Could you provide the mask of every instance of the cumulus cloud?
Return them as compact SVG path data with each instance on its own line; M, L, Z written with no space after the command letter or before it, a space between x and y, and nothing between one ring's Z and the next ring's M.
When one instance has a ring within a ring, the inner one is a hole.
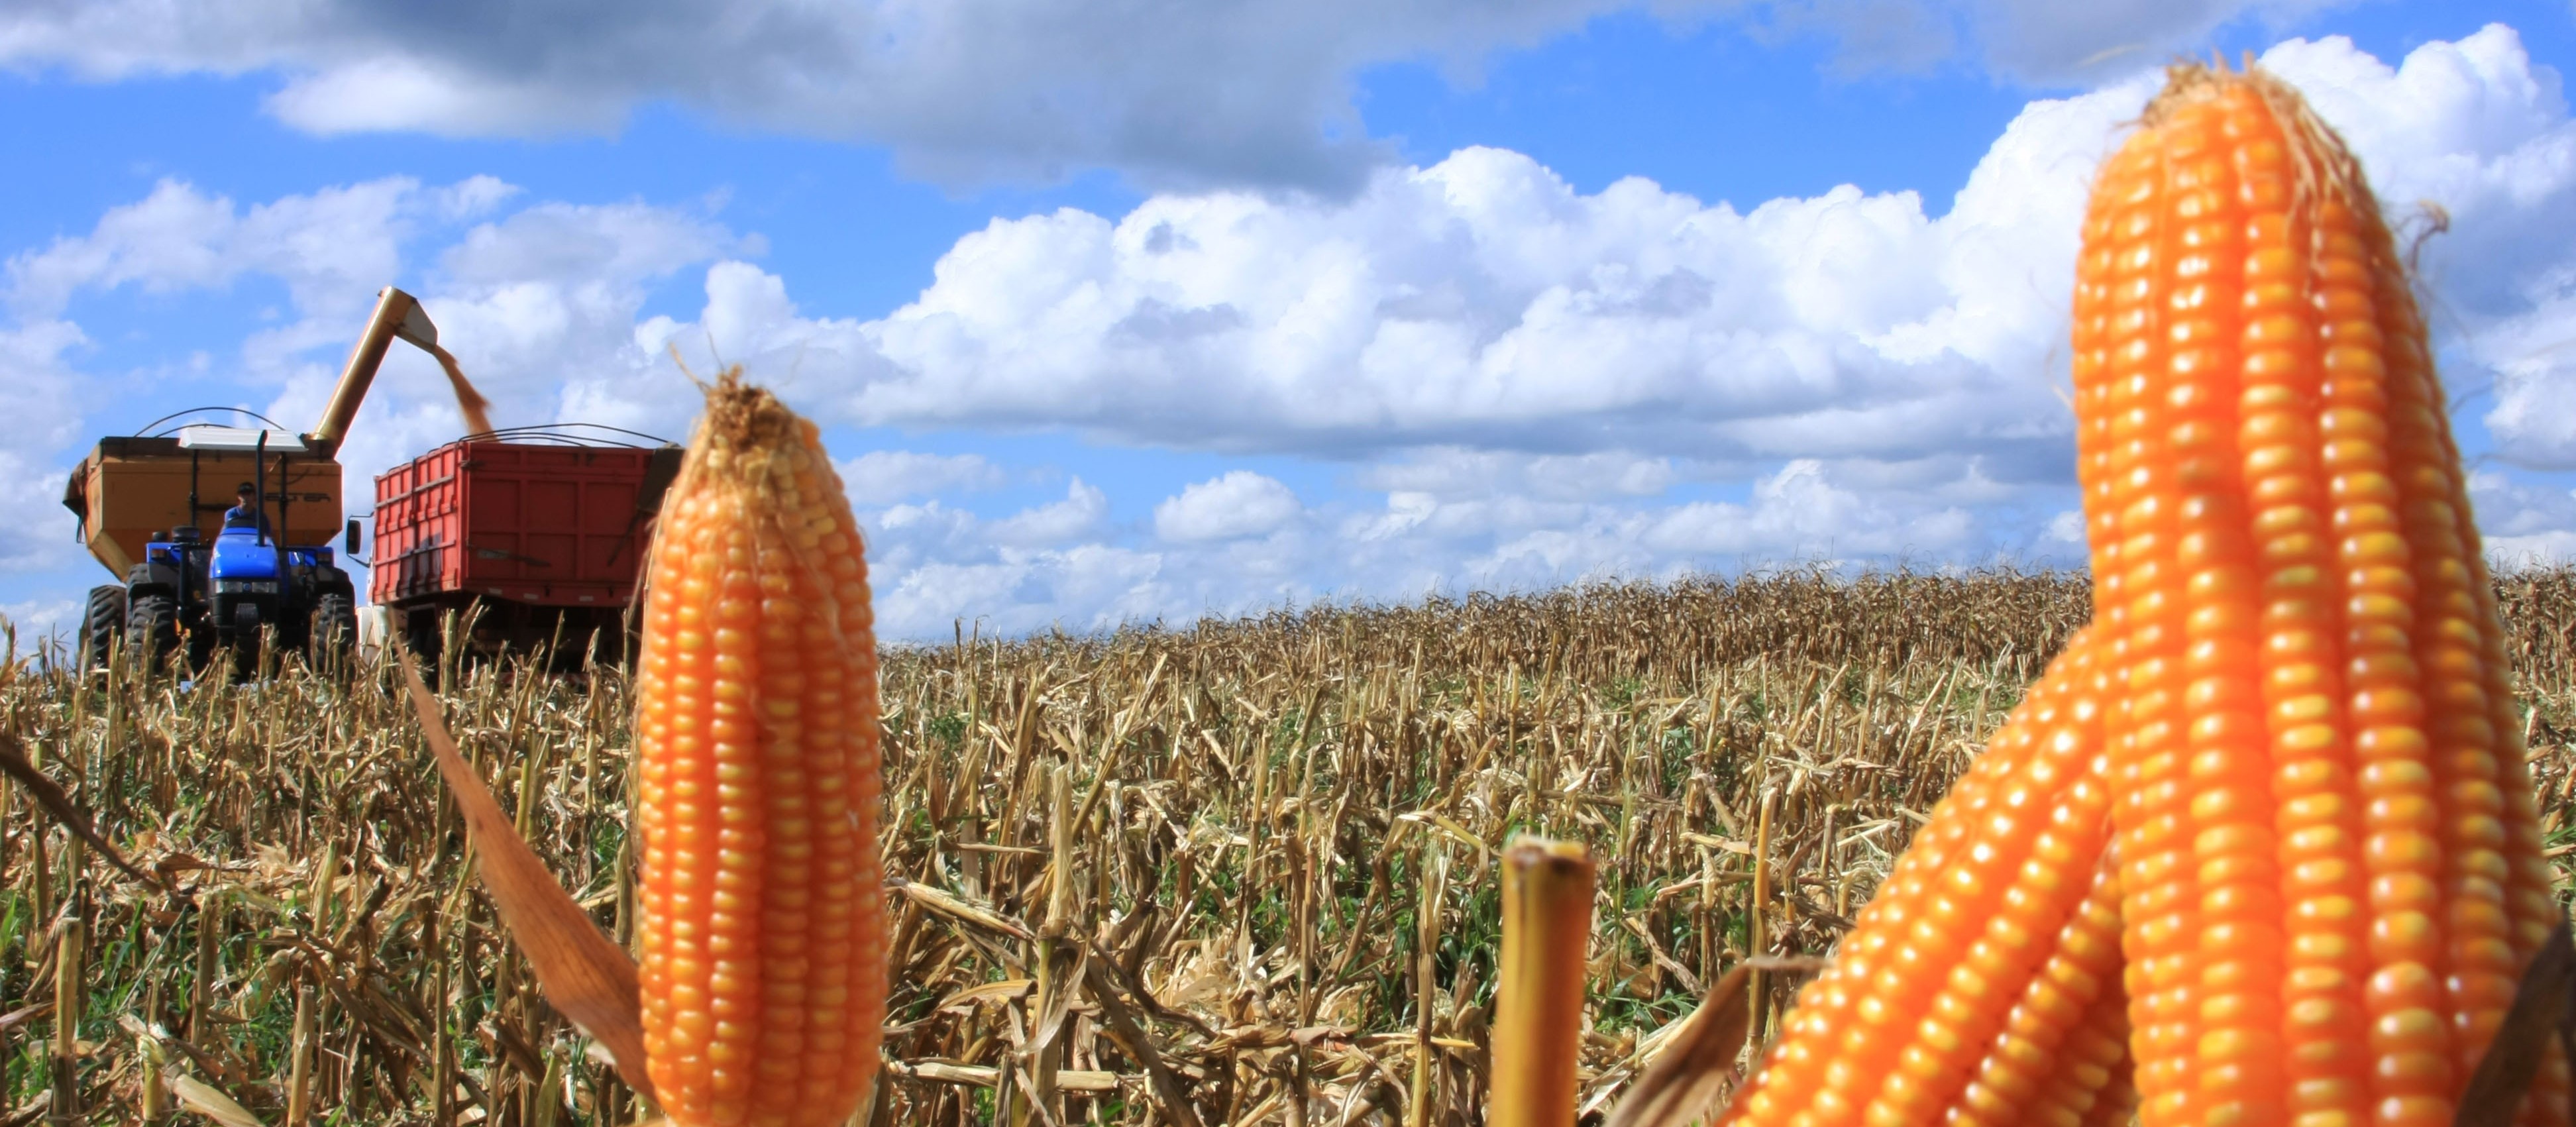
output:
M13 255L6 267L9 303L21 316L54 316L78 291L134 285L151 292L224 287L248 273L278 278L302 306L343 309L362 305L394 270L399 247L425 198L417 180L395 177L289 197L243 209L226 197L206 195L184 181L162 180L144 200L110 209L88 235L60 237L44 250Z
M2067 415L2056 394L2076 222L2093 168L2152 88L2138 79L2075 98L2032 102L1997 141L1944 213L1911 194L1841 190L1736 209L1631 180L1585 195L1519 153L1468 148L1431 167L1383 170L1348 200L1216 192L1159 195L1115 219L1072 210L999 221L957 243L917 301L875 321L799 319L781 281L737 264L709 277L709 311L737 340L795 355L848 393L843 418L906 425L1078 425L1116 442L1319 452L1436 445L1726 460L1919 455L1977 445L1998 481L2063 475ZM2283 43L2265 61L2312 92L2322 113L2348 132L2392 202L2440 201L2452 224L2424 255L2437 304L2500 382L2494 425L2510 457L2559 465L2576 442L2546 404L2566 394L2565 319L2576 142L2555 73L2533 65L2513 32L2499 25L2454 43L2425 44L2393 68L2337 39Z
M1452 498L1506 494L1550 500L1583 500L1606 496L1646 497L1661 494L1681 477L1673 459L1644 457L1617 451L1572 455L1516 455L1508 452L1457 447L1440 447L1417 451L1401 459L1381 462L1362 468L1358 479L1369 488Z
M2470 490L2485 536L2486 554L2501 567L2576 563L2576 490L2517 481L2509 475L2488 471L2471 475Z
M1038 470L973 455L844 451L891 635L935 638L960 616L1011 631L1248 611L1320 597L1378 597L1809 561L2078 563L2063 341L2078 216L2093 168L2150 91L2131 81L2073 98L2033 102L1998 139L1945 212L1905 193L1834 192L1734 208L1631 180L1586 195L1519 153L1470 148L1427 168L1381 168L1347 198L1199 191L1159 194L1115 219L1072 210L998 221L953 246L918 299L878 318L809 313L758 259L761 241L694 207L520 200L505 183L370 181L244 206L173 182L103 217L95 229L9 258L0 377L43 393L0 450L32 467L0 501L0 562L49 561L45 508L82 430L81 329L63 314L74 294L219 288L249 274L287 279L298 319L243 340L243 365L283 419L314 411L380 277L413 277L447 340L513 423L576 418L678 435L696 399L664 351L745 362L826 424L964 430L1073 429L1111 447L1271 452L1342 467L1337 490L1307 495L1248 469L1193 483L1135 520L1116 516L1146 504L1071 475L1062 497L988 516L959 499ZM2452 226L2424 247L2426 295L2457 388L2495 387L2488 423L2498 448L2475 494L2499 555L2565 553L2576 541L2576 498L2541 472L2576 465L2576 439L2552 405L2576 400L2563 342L2576 338L2576 142L2555 73L2532 65L2510 30L2495 27L2385 65L2339 40L2287 42L2267 56L2352 137L2384 197L2441 202ZM350 445L353 475L455 436L444 384L425 360L398 350ZM705 295L694 315L643 317L657 286L696 284ZM373 277L319 252L345 237Z
M439 187L401 176L336 186L246 205L177 180L163 180L140 200L108 209L90 230L16 253L0 269L0 302L12 319L0 327L0 385L11 390L11 426L0 429L0 568L95 581L60 502L66 470L101 427L132 426L150 414L117 399L120 389L200 380L294 429L318 417L379 286L398 280L417 293L504 426L577 419L680 434L693 396L670 360L636 341L636 314L652 285L684 266L761 249L700 214L638 203L580 205L546 201L503 214L519 190L479 175ZM199 353L194 371L84 372L93 342L64 312L76 297L223 291L250 277L281 284L292 311L241 338L236 351L220 361ZM429 358L406 346L393 349L341 456L350 481L363 483L394 463L458 436L463 428L446 381ZM427 272L405 265L419 244L434 239L447 243Z
M2064 3L2053 0L1968 0L1964 9L1989 65L2005 75L2041 83L2075 82L2162 64L2176 54L2189 54L2219 27L2247 16L2278 27L2315 12L2348 5L2354 0L2111 0L2091 3Z
M1276 531L1299 516L1304 506L1290 488L1273 478L1251 471L1235 470L1214 479L1187 485L1181 493L1157 504L1154 517L1156 533L1165 540L1184 542L1216 541L1263 535Z
M34 571L63 566L77 558L75 517L59 504L68 476L57 464L59 452L81 440L76 430L81 417L77 378L65 355L87 340L76 325L59 319L40 319L0 329L0 388L4 388L10 423L0 427L0 570Z
M950 181L1056 175L1084 167L1115 167L1147 183L1293 186L1348 191L1388 157L1353 106L1354 74L1371 65L1428 58L1468 76L1494 51L1544 42L1606 13L1642 7L1679 24L1739 19L1768 34L1822 34L1838 42L1846 69L1924 69L1970 48L1997 74L2056 83L2152 66L2248 13L2277 23L2341 0L1656 0L1275 0L1179 6L1038 0L808 4L785 0L664 0L609 6L565 0L458 9L355 0L275 0L174 6L158 0L17 4L0 14L0 66L65 69L95 79L195 73L272 75L267 111L294 127L323 134L387 129L464 136L613 132L643 102L675 101L734 124L890 145L909 169Z
M1071 209L995 223L958 241L918 300L874 321L800 318L779 280L731 263L709 274L707 317L730 349L798 367L838 419L872 426L1073 426L1115 443L1330 454L1432 446L1574 455L1616 452L1652 459L1916 458L1974 443L2003 480L2064 477L2069 416L2057 393L2076 224L2093 164L2149 91L2134 83L2080 99L2036 103L2016 121L1946 214L1934 219L1913 193L1867 194L1848 188L1736 210L1633 179L1584 195L1523 154L1474 147L1427 168L1388 170L1348 201L1217 192L1155 196L1117 220Z
M992 524L985 532L987 538L1000 545L1019 548L1051 548L1067 544L1098 531L1107 517L1109 507L1106 493L1076 477L1070 482L1063 500L1030 509Z
M850 499L857 504L881 504L945 494L951 495L995 488L1007 481L1004 469L978 454L943 455L878 449L836 464Z
M1077 426L1112 444L1272 451L1355 460L1354 483L1385 495L1382 509L1301 505L1339 540L1329 551L1291 536L1270 550L1381 592L1440 582L1520 582L1801 558L2081 561L2080 523L2072 522L2064 341L2076 226L2093 169L2151 91L2144 79L2029 106L1997 141L1944 214L1910 194L1840 191L1737 210L1630 180L1587 196L1517 153L1467 149L1430 168L1386 170L1345 201L1213 192L1158 195L1117 219L1070 210L995 223L953 247L918 301L875 321L800 316L780 280L738 263L710 272L708 317L777 356L801 356L807 381L840 420L870 425ZM2441 201L2452 226L2424 250L2427 290L2458 388L2500 380L2493 428L2509 460L2544 466L2564 427L2554 371L2479 361L2576 337L2576 307L2559 296L2576 274L2575 146L2555 73L2532 64L2512 30L2494 26L2455 43L2426 44L2392 68L2338 39L2286 42L2265 56L2352 139L2386 199ZM1185 592L1198 545L1184 536L1187 495L1158 510L1155 590ZM1691 481L1752 483L1742 499L1657 504L1660 495ZM2557 509L2497 524L2502 546L2540 543Z
M1278 0L1181 8L1033 0L811 5L782 0L664 0L611 6L556 0L463 11L349 0L172 6L152 0L100 0L96 3L17 5L0 17L0 65L63 67L96 79L172 73L269 73L281 80L266 108L288 124L310 131L411 130L451 136L614 131L639 103L666 99L748 126L889 144L912 169L945 179L1058 175L1069 168L1109 166L1155 181L1349 186L1385 152L1366 138L1351 100L1351 73L1368 64L1429 56L1468 65L1488 51L1566 32L1628 0L1408 0Z
M1896 560L1932 566L2011 559L2032 565L2080 564L2081 544L2054 544L1966 509L1902 493L1873 493L1816 462L1796 462L1755 479L1743 500L1676 503L1660 496L1546 500L1510 493L1389 491L1378 501L1309 500L1264 476L1240 470L1187 488L1157 508L1154 539L1145 541L1100 524L1058 540L1024 535L1032 524L1062 530L1052 514L1079 504L1063 500L990 520L935 502L864 511L881 628L894 638L945 639L960 621L990 630L1101 629L1138 621L1180 623L1327 599L1404 599L1435 592L1536 589L1589 579L1662 577L1763 566L1847 566ZM1237 490L1270 510L1262 519L1235 522L1217 502Z
M1850 74L1878 71L1921 72L1969 58L1994 76L2026 84L2059 87L2098 84L2159 67L2177 55L2205 57L2212 35L2231 25L2249 24L2279 32L2329 10L2351 6L2360 0L2094 0L2075 4L2058 0L1762 0L1740 6L1757 34L1773 39L1806 34L1828 38L1836 45L1835 69Z

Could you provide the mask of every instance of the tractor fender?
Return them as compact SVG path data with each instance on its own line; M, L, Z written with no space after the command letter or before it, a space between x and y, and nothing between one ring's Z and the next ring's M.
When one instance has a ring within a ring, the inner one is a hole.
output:
M340 594L354 598L354 587L349 574L336 566L327 565L314 569L313 582L317 594Z
M183 572L180 566L168 563L153 562L138 564L131 568L125 578L125 584L131 592L152 589L166 592L176 590L183 583Z

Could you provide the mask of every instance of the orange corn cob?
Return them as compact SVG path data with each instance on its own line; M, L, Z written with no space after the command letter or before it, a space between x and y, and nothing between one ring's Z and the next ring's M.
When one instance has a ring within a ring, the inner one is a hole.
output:
M2096 881L2110 799L2100 774L2106 689L2090 633L2071 644L1941 804L1846 937L1831 967L1804 991L1759 1074L1733 1104L1729 1120L1744 1127L1892 1127L1939 1122L1956 1106L2011 1018L2024 1018L2023 1034L2052 1042L2085 1018L2081 1006L2013 1008L2057 953L2105 978L2117 951L2100 944L2068 953L2059 944Z
M2455 450L2403 266L2354 160L2290 89L2267 76L2182 67L2099 177L2079 265L2075 360L2083 464L2102 580L2098 620L2122 696L2110 724L2136 1076L2144 1127L2292 1123L2305 1127L2443 1126L2553 915L2495 617ZM2533 1122L2565 1122L2564 1062L2543 1077Z
M1837 1032L1869 989L1875 968L1905 936L1913 909L1949 857L1957 853L1976 827L1977 819L1970 811L1990 809L1999 791L2028 760L2029 740L2000 738L1992 746L1974 760L1933 811L1932 817L1897 859L1886 881L1858 914L1855 930L1838 946L1834 960L1799 996L1762 1068L1730 1104L1729 1116L1781 1122L1805 1109L1790 1105L1808 1097L1836 1056Z
M838 1124L847 1119L875 1071L885 995L884 906L876 841L879 796L878 703L870 605L858 529L814 428L733 371L708 390L708 410L664 504L650 565L639 709L643 1017L650 1074L676 1126Z
M2109 1076L2082 1120L2083 1127L2131 1127L2135 1124L2138 1095L2134 1083L2134 1058L2128 1053L2125 1038L2121 1053ZM2124 1015L2119 1027L2124 1030L2128 1028Z
M1988 1048L1975 1076L1946 1115L1951 1127L2013 1127L2026 1123L2057 1127L2079 1127L2126 1054L2128 1029L2121 975L2119 896L2116 864L2106 858L2098 862L2091 890L2057 934L2053 950L2026 986Z

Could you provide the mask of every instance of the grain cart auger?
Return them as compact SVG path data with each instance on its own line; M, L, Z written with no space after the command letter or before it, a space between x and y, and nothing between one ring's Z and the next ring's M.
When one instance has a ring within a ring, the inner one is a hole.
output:
M346 652L355 640L356 595L349 575L336 565L331 540L340 536L348 553L357 551L357 524L343 524L341 468L335 453L395 337L434 351L437 329L410 294L387 286L348 360L319 424L309 434L288 433L256 413L235 411L260 425L244 427L190 423L155 432L156 427L215 408L190 409L158 420L139 435L103 438L70 477L63 503L80 518L82 539L96 559L123 582L92 588L78 642L85 669L103 663L120 636L130 652L155 660L176 653L195 669L220 645L247 652L270 630L278 644L313 655Z

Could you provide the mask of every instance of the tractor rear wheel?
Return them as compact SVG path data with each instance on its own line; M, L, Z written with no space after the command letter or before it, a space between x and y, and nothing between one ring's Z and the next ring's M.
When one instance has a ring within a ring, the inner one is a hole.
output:
M126 643L128 653L148 668L156 665L177 649L180 640L177 606L173 596L155 592L131 597L126 622Z
M121 585L101 585L90 590L80 632L80 663L84 670L96 670L108 664L116 640L126 629L128 613L126 588Z
M355 647L357 624L354 600L351 595L334 592L319 595L311 612L307 634L307 651L309 659L316 663L345 660Z

